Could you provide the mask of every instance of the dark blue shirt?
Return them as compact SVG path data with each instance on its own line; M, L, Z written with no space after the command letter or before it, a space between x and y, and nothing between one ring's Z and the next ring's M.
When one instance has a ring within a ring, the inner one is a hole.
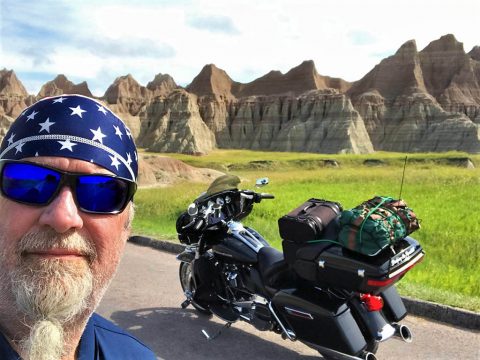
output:
M131 335L97 314L93 314L87 324L80 341L77 360L154 360L156 359L152 351L145 345ZM4 336L0 332L0 360L20 360L19 356L12 348Z

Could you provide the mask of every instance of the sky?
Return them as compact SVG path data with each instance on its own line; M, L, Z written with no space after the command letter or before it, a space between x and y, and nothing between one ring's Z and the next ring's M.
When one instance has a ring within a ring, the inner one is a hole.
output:
M478 21L480 14L480 0L435 1L427 0L167 0L40 0L0 0L0 68L13 69L30 94L37 94L43 84L62 73L75 84L86 80L93 95L102 96L117 77L130 74L142 85L146 86L159 73L171 75L178 85L187 86L206 64L213 64L226 71L233 80L244 83L250 82L274 69L285 73L305 60L313 60L320 74L352 81L360 79L383 59L394 54L399 47L408 40L415 39L419 52L431 42L446 34L454 34L457 40L463 43L466 53L480 43Z

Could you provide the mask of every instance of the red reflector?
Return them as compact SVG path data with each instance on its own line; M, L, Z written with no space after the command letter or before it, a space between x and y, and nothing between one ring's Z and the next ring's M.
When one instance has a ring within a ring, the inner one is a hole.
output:
M384 304L383 298L380 296L376 296L369 294L361 294L360 299L366 306L369 312L370 311L378 311L382 309Z
M395 281L401 276L407 272L414 266L417 264L415 263L410 266L406 268L402 271L391 278L383 280L378 280L368 279L367 281L367 285L375 287L383 287L388 285Z
M393 278L382 280L373 280L371 279L367 280L367 284L368 286L379 287L383 287L388 285L394 281L395 281L396 277L394 278Z

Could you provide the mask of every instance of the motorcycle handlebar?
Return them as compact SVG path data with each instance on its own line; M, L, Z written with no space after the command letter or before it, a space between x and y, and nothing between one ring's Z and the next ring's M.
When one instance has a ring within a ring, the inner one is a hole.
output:
M261 200L266 199L273 199L276 197L272 194L266 193L256 193L255 196L255 202L259 203Z
M191 222L186 225L182 227L182 230L188 230L192 228L196 231L200 230L205 223L205 220L203 219L204 218L194 217Z

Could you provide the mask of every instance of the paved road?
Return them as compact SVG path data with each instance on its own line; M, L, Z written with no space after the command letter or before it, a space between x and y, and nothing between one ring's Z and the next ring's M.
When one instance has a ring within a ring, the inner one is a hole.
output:
M133 244L127 244L127 250L118 272L97 311L134 335L151 347L160 359L173 360L210 360L214 359L235 360L255 359L268 360L290 359L295 360L306 360L321 359L314 350L300 343L281 339L279 335L268 332L259 332L246 323L236 323L219 337L211 342L207 341L200 331L203 329L212 334L222 327L222 322L217 319L198 315L191 306L183 311L179 305L184 300L178 280L178 265L174 255ZM469 359L480 360L480 333L456 328L409 315L403 322L411 327L414 337L413 343L407 344L397 340L391 340L381 345L377 355L379 359L421 359L444 360Z

